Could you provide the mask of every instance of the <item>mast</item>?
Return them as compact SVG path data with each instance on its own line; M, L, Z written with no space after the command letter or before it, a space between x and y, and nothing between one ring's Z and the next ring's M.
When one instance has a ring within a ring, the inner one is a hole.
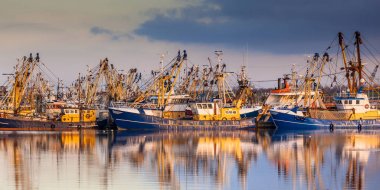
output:
M160 72L163 73L164 71L164 61L165 55L163 52L160 56Z
M31 53L28 59L26 56L23 57L21 67L16 66L15 76L15 80L13 86L12 93L13 97L12 98L12 102L14 114L16 114L20 111L21 107L22 101L26 93L28 85L32 77L35 70L36 65L39 63L39 56L38 52L37 55L35 59L33 57Z
M246 66L242 66L241 68L241 72L238 79L239 89L233 102L233 105L237 108L241 108L242 104L247 100L250 95L251 97L253 93L249 85L249 83L245 68L246 68Z
M58 77L57 91L56 98L57 102L59 98L60 81ZM50 100L50 97L49 98Z
M357 69L359 77L359 82L362 78L362 66L360 50L360 44L362 44L362 40L360 34L360 32L356 31L355 34L355 41L357 57L358 69Z
M79 122L82 122L82 116L81 111L82 107L81 100L81 89L82 91L81 87L82 83L81 85L81 76L79 72L78 85L79 85L78 88L78 92L79 90L78 94L79 98L78 97L79 103Z
M312 95L311 94L313 88L312 84L313 85L315 80L314 76L315 70L317 67L318 62L319 58L319 54L317 53L315 53L310 63L310 67L307 69L305 77L304 92L305 93L304 98L304 106L311 106L311 99Z
M321 79L323 71L325 65L329 60L329 55L326 51L323 56L319 71L319 72L316 85L315 90L314 97L312 103L313 106L314 104L317 100L320 100L319 88L321 81ZM321 104L321 100L319 106L323 107L325 110L325 106Z
M339 32L338 35L339 40L339 44L341 48L344 65L344 68L346 72L346 76L345 74L348 84L348 89L349 89L351 93L352 91L352 86L349 74L349 68L347 64L347 59L345 51L345 47L346 48L344 43L343 36L342 32Z
M165 106L168 102L170 98L170 97L174 91L174 86L175 88L176 83L178 80L180 72L184 62L186 62L185 64L187 64L187 53L186 50L183 50L183 55L181 59L180 52L179 50L177 60L178 62L176 66L177 67L176 70L174 70L175 73L171 76L175 79L173 81L169 87L169 91L166 99L164 99L164 104Z
M295 69L296 65L294 64L293 63L291 70L291 84L290 86L292 91L295 90L297 90L298 86L298 81L296 67Z

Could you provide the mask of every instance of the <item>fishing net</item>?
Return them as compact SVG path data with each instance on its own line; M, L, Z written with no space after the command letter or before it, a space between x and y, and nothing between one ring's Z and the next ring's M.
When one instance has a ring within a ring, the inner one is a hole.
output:
M349 120L352 114L353 114L352 110L338 111L320 110L310 110L310 115L312 118L328 120Z

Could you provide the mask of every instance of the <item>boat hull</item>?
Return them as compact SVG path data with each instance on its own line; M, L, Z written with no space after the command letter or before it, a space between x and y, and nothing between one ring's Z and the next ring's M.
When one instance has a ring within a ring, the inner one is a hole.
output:
M144 111L135 109L127 111L117 108L110 108L109 111L117 126L122 129L133 130L222 130L233 130L240 129L253 128L255 124L254 118L246 118L241 120L229 121L204 121L184 120L167 119L155 116L145 114Z
M24 129L33 130L54 129L68 129L87 128L95 128L97 127L96 122L77 122L67 123L56 121L36 120L20 118L14 117L16 118L0 118L0 129Z
M270 111L272 119L274 123L278 130L306 130L329 129L369 129L380 128L380 120L376 119L368 120L343 120L345 121L339 120L332 120L316 119L308 117L299 116L290 111L286 112Z
M262 110L261 107L259 108L242 108L240 111L240 117L243 118L256 118L261 111Z

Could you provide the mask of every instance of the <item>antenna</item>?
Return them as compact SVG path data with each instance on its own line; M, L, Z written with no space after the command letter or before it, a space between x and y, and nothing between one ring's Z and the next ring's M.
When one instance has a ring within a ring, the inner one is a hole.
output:
M215 53L217 57L218 63L219 64L221 64L222 60L221 56L223 55L223 51L219 50L216 50Z
M162 74L164 70L164 60L167 53L168 55L168 52L164 53L161 53L160 56L160 70Z

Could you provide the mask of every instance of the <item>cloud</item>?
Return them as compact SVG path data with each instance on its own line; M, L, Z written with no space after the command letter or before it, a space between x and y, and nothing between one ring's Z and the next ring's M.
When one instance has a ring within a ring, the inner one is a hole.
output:
M133 36L131 34L125 33L116 32L108 29L96 26L90 28L90 33L96 36L99 35L104 35L108 37L112 40L116 41L121 39L122 38L126 37L130 39L133 39Z
M375 10L380 7L376 0L368 0L360 2L351 0L332 2L326 0L316 1L294 0L283 1L269 0L265 1L251 0L228 1L224 0L132 0L90 0L78 1L70 0L60 3L48 0L37 0L33 1L23 0L3 0L0 9L1 14L0 21L0 53L0 65L2 72L11 72L17 58L33 53L39 52L45 64L68 83L77 78L78 72L86 72L86 65L95 66L102 59L106 57L117 67L124 70L137 66L143 72L150 73L151 69L158 68L160 53L169 52L168 59L175 55L178 49L187 49L191 64L207 65L207 57L213 58L213 50L224 50L224 58L230 69L237 72L241 64L245 63L252 80L263 80L281 77L294 62L300 65L305 64L304 56L326 47L339 31L347 32L348 38L357 28L377 46L380 41L378 35L380 26L376 24L380 14ZM247 60L243 61L243 52L249 48ZM0 76L0 83L4 80L4 76Z
M238 47L244 47L247 43L251 47L255 48L259 51L282 53L302 53L315 51L323 49L335 38L336 34L340 31L347 33L347 36L351 36L357 29L370 38L376 38L380 31L380 25L376 24L380 16L380 12L377 10L380 5L380 1L376 0L356 1L358 0L338 0L334 1L324 0L316 1L294 0L283 1L273 0L262 1L256 0L239 0L235 1L223 0L210 0L204 2L199 6L184 8L180 17L157 13L155 19L148 21L143 24L136 30L136 34L146 36L152 39L186 43L218 43Z

